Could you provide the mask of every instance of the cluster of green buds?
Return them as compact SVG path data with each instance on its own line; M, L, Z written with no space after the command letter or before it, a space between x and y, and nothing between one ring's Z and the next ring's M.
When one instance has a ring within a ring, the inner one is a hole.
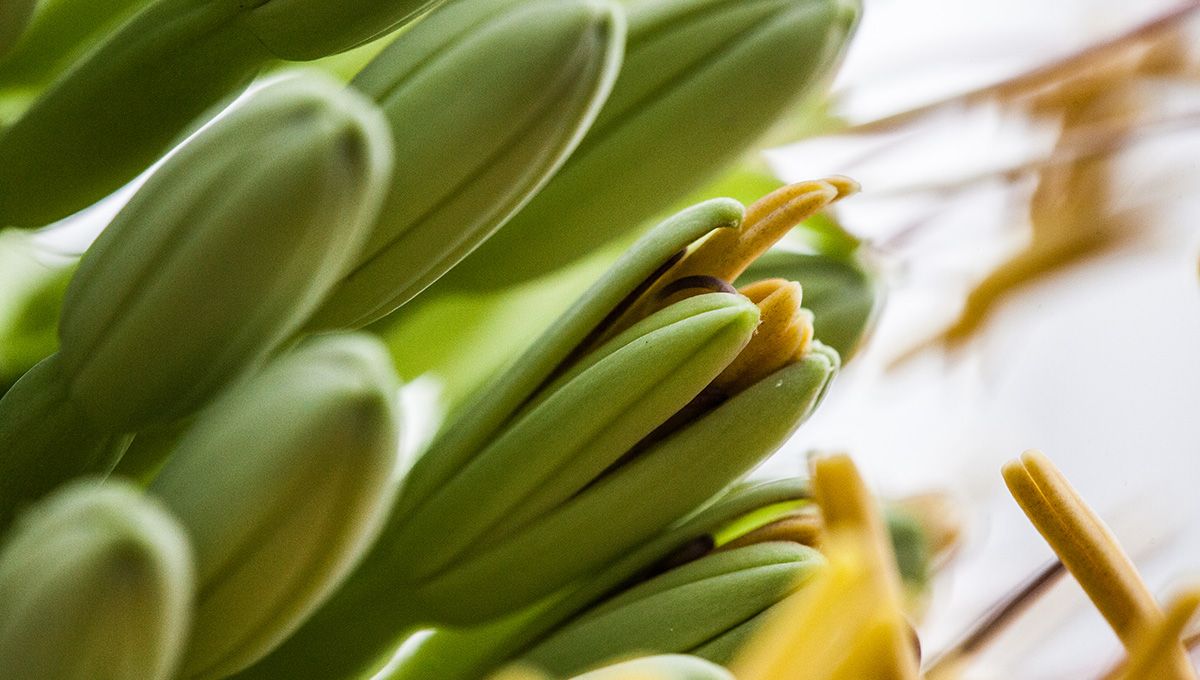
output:
M502 646L476 645L482 675L510 660L592 680L643 676L729 680L728 671L691 656L655 657L593 670L633 650L688 653L726 664L761 614L802 585L823 557L798 537L721 529L761 508L806 503L801 481L739 486L739 480L783 444L820 404L842 360L864 336L879 300L870 271L850 259L806 251L754 263L794 228L857 188L840 177L785 186L747 207L729 198L699 202L651 228L515 362L454 414L411 466L401 436L400 386L386 346L361 329L425 292L498 288L550 272L647 224L731 164L830 72L852 30L858 10L838 0L448 0L212 2L201 0L40 0L0 8L0 227L41 227L83 209L151 170L76 265L27 274L0 319L0 338L36 338L7 370L21 376L0 397L0 675L15 680L346 679L379 669L416 628L520 623ZM313 72L254 78L280 61L315 61L350 50L367 62L348 83ZM653 615L696 600L713 612L702 627L664 638ZM856 289L850 297L814 283L816 313L802 307L806 278ZM141 442L135 465L120 462L131 441Z

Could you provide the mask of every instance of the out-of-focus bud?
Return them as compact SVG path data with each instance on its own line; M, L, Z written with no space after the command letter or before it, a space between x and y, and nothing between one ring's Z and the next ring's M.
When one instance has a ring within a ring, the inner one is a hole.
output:
M191 556L182 531L168 514L126 484L84 482L67 487L31 509L9 537L0 556L0 667L6 680L168 680L185 643L193 591Z
M823 561L814 549L794 543L771 542L715 553L672 570L628 590L594 607L547 638L522 657L521 662L547 671L554 676L569 676L636 653L691 653L718 663L728 663L743 639L759 625L758 617L805 583Z
M0 226L36 227L67 216L109 195L145 170L191 127L196 127L250 82L265 64L276 58L312 58L362 43L428 8L433 0L361 0L333 3L317 0L281 0L244 2L198 2L194 0L159 0L141 11L55 83L15 122L0 134Z
M326 336L308 343L271 363L263 372L229 390L202 413L148 489L182 522L196 554L198 592L192 634L178 678L207 680L225 677L257 660L294 629L335 588L363 554L381 526L407 461L400 461L396 404L397 381L386 352L379 342L366 336Z
M577 676L572 680L734 680L732 674L725 668L692 656L682 655L661 655L630 660Z
M0 402L0 527L19 504L36 498L73 475L108 470L124 448L98 456L94 445L121 433L186 415L297 330L356 255L382 199L391 157L386 124L368 101L322 78L295 78L263 89L242 107L198 136L148 181L86 253L66 292L59 326L60 352L33 369Z
M355 677L411 627L420 624L476 625L526 606L642 544L741 478L786 440L818 405L839 365L836 353L813 341L807 319L793 304L795 291L783 284L787 305L759 305L726 283L800 219L853 190L846 181L835 179L786 187L748 209L729 199L710 200L675 215L638 242L510 370L463 409L417 462L378 543L344 587L277 651L239 676L239 680L318 674L332 679ZM774 366L766 375L744 365L747 359ZM681 251L707 235L701 245L681 256ZM770 326L780 333L754 332Z
M3 55L0 48L0 88L21 88L35 91L47 85L134 13L149 4L153 0L41 0L37 5L26 31L14 45L10 53Z
M323 78L304 77L285 80L269 87L185 147L145 184L85 255L64 299L60 330L62 367L71 375L71 395L98 424L124 430L176 417L195 409L217 389L288 337L308 318L357 253L378 210L392 160L386 124L367 100Z
M57 326L63 293L74 270L73 262L53 257L37 248L28 233L9 230L0 234L0 348L0 395L26 372L58 349Z
M619 7L605 0L541 0L532 3L509 0L461 0L433 12L385 50L357 76L351 85L376 101L391 124L398 163L389 194L373 232L356 263L309 325L313 327L359 327L391 312L443 274L483 240L537 191L573 150L600 108L616 77L624 41L624 19Z
M34 10L36 0L8 0L0 7L0 58L4 57L15 45L26 31Z
M639 226L688 196L737 158L832 68L852 32L858 13L856 3L843 0L769 0L747 4L738 0L689 0L674 2L635 0L626 4L629 25L624 64L613 92L579 148L546 187L498 232L445 278L445 288L484 289L524 281L560 267Z

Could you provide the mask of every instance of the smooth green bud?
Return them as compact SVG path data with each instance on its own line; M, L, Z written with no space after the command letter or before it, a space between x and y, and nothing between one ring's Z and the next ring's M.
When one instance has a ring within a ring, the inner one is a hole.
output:
M54 262L49 253L39 251L28 233L10 230L0 233L0 348L0 395L26 372L57 349L57 325L63 292L74 271L73 262Z
M327 79L308 76L284 80L266 88L192 141L155 173L86 253L65 295L59 332L61 364L70 378L70 395L97 424L122 432L185 415L296 331L355 257L379 206L391 163L387 126L368 101Z
M814 313L813 327L817 338L840 353L843 360L850 360L869 335L885 302L886 288L877 267L863 247L844 257L812 252L786 241L777 245L748 268L736 282L739 286L763 279L780 278L799 282L803 290L804 307Z
M408 464L399 457L396 377L382 344L367 336L326 336L311 341L270 364L259 374L226 392L200 415L148 490L180 519L195 548L198 589L192 635L178 677L197 680L222 678L256 661L289 634L336 587L370 545L391 505L398 479Z
M486 289L527 280L558 268L635 229L700 188L741 155L790 109L797 99L826 77L848 40L858 16L857 4L851 0L675 0L634 0L626 4L629 25L624 64L611 95L576 152L545 188L498 232L445 278L445 289Z
M36 227L57 220L96 202L131 181L184 136L214 115L251 82L263 66L277 58L312 58L357 45L428 9L434 0L356 0L351 3L320 0L257 0L248 3L202 0L158 0L136 15L55 83L14 123L0 134L0 226Z
M636 659L616 664L577 676L572 680L631 680L635 679L658 680L734 680L733 675L725 668L696 657L684 655L662 655Z
M824 561L814 549L793 543L772 542L715 553L689 563L640 584L596 606L555 632L518 660L557 677L570 676L636 653L696 653L704 649L732 651L721 639L726 635L742 636L744 626L803 585ZM729 663L732 656L697 654L717 663Z
M716 544L718 536L740 526L737 536L761 525L764 512L770 519L781 507L792 508L808 499L807 483L799 478L737 485L708 507L687 520L672 526L639 547L530 609L486 625L466 630L439 629L420 643L399 665L379 680L422 680L433 676L441 680L483 680L565 626L592 607L624 589L708 554Z
M533 3L510 0L469 0L452 3L422 20L380 54L350 84L377 102L392 125L397 169L380 218L354 268L337 287L310 327L357 327L390 313L426 287L483 241L542 186L578 144L615 80L624 42L624 20L619 7L605 0L541 0Z
M106 37L124 21L154 0L41 0L37 5L27 30L8 55L0 55L0 88L11 87L36 89L47 85Z
M36 0L6 0L0 7L0 59L9 53L26 31L34 10Z
M607 342L601 340L603 325L634 294L661 275L669 258L716 228L738 226L744 208L734 200L712 200L681 212L643 238L496 383L465 408L415 464L381 538L343 588L276 652L238 676L239 680L294 677L305 672L333 679L357 677L417 624L472 625L518 610L637 547L721 492L781 445L818 403L837 368L836 354L819 346L802 359L690 420L676 419L747 344L758 323L758 308L740 295L719 292L689 298L642 318Z
M185 642L193 590L191 556L182 531L169 515L129 485L86 482L67 486L29 511L9 537L0 556L0 664L5 680L168 680Z

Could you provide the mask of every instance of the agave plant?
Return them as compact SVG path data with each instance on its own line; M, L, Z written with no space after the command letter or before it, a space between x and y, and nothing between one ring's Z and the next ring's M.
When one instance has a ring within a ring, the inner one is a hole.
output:
M737 546L650 577L645 573L694 538L759 507L797 501L794 485L738 486L818 407L841 363L836 347L849 353L864 339L881 298L874 272L837 252L776 250L775 261L754 262L797 225L856 189L839 177L786 186L747 207L729 198L701 202L646 230L662 214L730 165L828 77L853 29L857 8L837 0L527 0L388 1L209 3L186 0L8 3L0 14L0 227L36 229L91 205L153 166L148 178L75 265L49 275L13 275L11 340L39 310L48 320L0 401L0 670L15 680L284 678L351 679L378 668L419 626L488 625L575 589L572 604L538 620L528 658L560 675L728 678L728 671L690 657L657 657L594 671L642 634L654 650L702 652L701 636L730 632L706 657L728 663L750 629L738 625L797 589L823 559L796 541ZM383 344L361 329L417 298L498 288L546 274L639 230L646 233L516 361L453 414L415 464L402 444L400 385ZM701 581L711 624L691 637L651 644L655 623L637 611L686 600ZM374 56L348 83L315 72L278 73L279 61L314 61L353 49ZM138 448L137 477L127 479L119 462L132 440ZM613 641L581 655L578 642L598 633ZM601 605L597 583L629 590Z

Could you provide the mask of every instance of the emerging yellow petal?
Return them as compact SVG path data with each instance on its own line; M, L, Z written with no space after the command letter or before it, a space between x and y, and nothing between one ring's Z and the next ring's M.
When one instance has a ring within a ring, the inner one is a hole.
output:
M1009 461L1001 471L1014 498L1066 567L1076 579L1132 656L1163 630L1167 620L1130 560L1105 524L1082 499L1043 453L1030 449L1018 460ZM1195 680L1197 676L1176 633L1175 640L1158 655L1154 677L1158 680Z
M899 577L882 518L872 498L848 455L838 455L816 461L813 487L825 521L824 551L830 563L811 584L792 597L772 624L756 637L732 667L738 680L915 680L918 662L910 627L899 609Z

